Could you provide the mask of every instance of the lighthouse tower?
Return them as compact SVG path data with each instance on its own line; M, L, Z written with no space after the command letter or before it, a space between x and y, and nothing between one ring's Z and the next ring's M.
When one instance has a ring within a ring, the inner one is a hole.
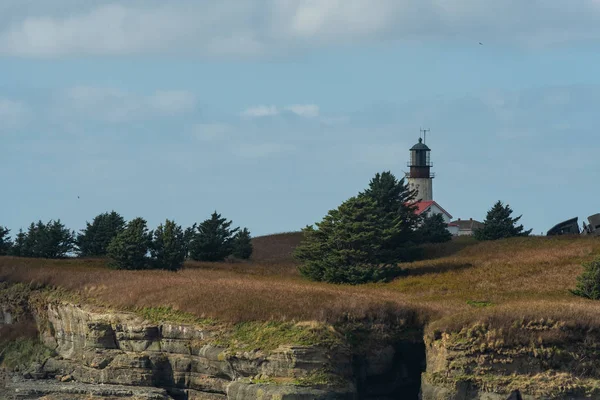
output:
M418 191L416 201L424 202L433 200L433 193L432 182L435 174L431 172L432 163L430 161L430 148L424 143L422 138L419 138L418 143L413 146L410 150L410 160L408 163L408 167L410 167L410 172L406 173L406 177L410 188Z

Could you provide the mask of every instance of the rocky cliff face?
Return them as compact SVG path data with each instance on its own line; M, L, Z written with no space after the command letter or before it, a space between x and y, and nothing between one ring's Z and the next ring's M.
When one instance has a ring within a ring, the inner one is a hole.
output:
M177 323L152 323L135 314L122 312L111 312L61 301L31 307L43 344L54 351L53 356L32 366L26 372L7 380L5 396L15 396L19 392L20 399L37 398L42 395L68 399L78 399L85 395L92 395L100 398L241 400L252 399L315 399L398 398L398 393L411 393L411 398L417 398L420 371L415 371L414 344L408 343L393 345L383 342L375 345L369 353L355 354L350 346L283 345L269 351L259 350L239 351L218 343L216 331L204 327ZM14 322L8 309L0 315L2 324Z
M499 329L480 323L464 327L459 333L436 332L426 336L427 369L422 378L422 400L505 400L513 390L519 390L524 400L555 399L584 400L600 398L600 351L600 333L590 329L579 329L554 321L542 319L538 321L517 321L508 328Z
M58 376L65 380L71 380L81 383L163 388L174 399L223 399L274 398L351 398L356 389L348 379L351 375L349 354L338 351L334 355L326 349L307 346L283 346L267 354L260 351L246 352L242 354L229 354L227 349L210 344L214 333L193 326L180 324L152 324L133 314L97 312L68 303L47 304L46 315L37 315L44 344L56 352L56 356L49 359L41 366L42 373L50 377ZM325 369L336 371L341 384L323 389L290 384L296 380L308 377L313 373Z
M0 353L7 351L2 346L3 326L19 330L24 321L33 321L44 349L43 358L10 375L0 373L0 399L80 400L93 398L102 399L174 400L277 399L285 400L341 399L504 400L517 388L525 400L551 399L578 400L600 398L600 332L548 320L521 321L504 328L478 323L465 327L459 332L430 331L425 337L420 330L394 330L387 326L358 326L339 342L294 344L294 340L267 348L242 346L234 340L223 340L223 327L164 322L154 323L134 313L109 311L68 301L49 300L39 293L30 297L22 287L0 287ZM16 357L35 354L36 350L24 346L16 350Z

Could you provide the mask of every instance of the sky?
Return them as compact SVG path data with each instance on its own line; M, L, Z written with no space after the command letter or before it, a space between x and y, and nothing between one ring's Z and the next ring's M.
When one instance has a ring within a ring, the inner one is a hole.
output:
M600 98L600 0L180 0L176 1L0 0L0 224L16 232L33 221L59 219L72 230L80 230L99 213L115 210L128 219L144 217L152 229L169 217L185 227L208 218L214 210L257 235L297 230L321 220L328 211L365 188L376 172L391 171L399 178L406 173L410 147L417 142L421 128L431 129L427 136L436 175L433 185L434 199L455 218L482 220L497 199L509 204L526 228L540 235L562 220L579 217L581 221L600 211L598 184L600 136L597 132Z

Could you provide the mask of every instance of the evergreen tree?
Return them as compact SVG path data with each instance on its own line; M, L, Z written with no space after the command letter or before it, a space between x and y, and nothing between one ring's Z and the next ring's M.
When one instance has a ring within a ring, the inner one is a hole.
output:
M488 212L483 227L475 231L474 234L475 238L479 240L493 240L521 236L528 236L532 231L532 229L524 231L523 225L516 225L522 216L514 218L510 217L513 211L508 205L503 205L502 201L498 201L494 205Z
M24 233L22 229L20 229L13 243L9 254L13 256L20 257L26 257L25 247L27 236L25 232Z
M50 221L46 226L46 236L45 238L43 256L46 258L65 258L69 253L73 252L75 243L75 232L71 231L62 224L59 219L55 221Z
M600 300L600 258L593 261L583 264L584 270L582 274L577 279L577 285L575 290L571 290L573 294L586 298L594 300Z
M442 214L433 214L433 215L423 218L423 221L417 232L420 237L420 241L426 243L443 243L451 240L452 236L447 228L447 224L444 220Z
M211 218L204 221L197 226L190 244L190 257L195 260L200 261L222 261L232 253L233 236L240 228L230 229L232 221L228 221L215 211L211 216Z
M106 255L108 246L112 239L122 232L125 226L125 221L123 217L115 211L111 211L110 213L106 212L95 217L91 224L86 221L86 228L80 231L77 237L77 242L78 252L80 257L101 257Z
M406 214L409 220L415 224L419 222L418 217L416 217L414 212L416 208L413 204L417 195L417 190L411 190L402 177L399 181L389 170L381 173L377 173L371 180L368 188L358 195L367 196L371 198L376 202L377 206L382 208L387 212L396 212Z
M197 224L193 224L192 226L185 229L184 233L185 253L186 259L190 258L191 257L190 253L192 245L193 242L196 234Z
M410 189L403 179L398 180L391 172L387 171L382 173L378 173L371 180L367 189L359 194L360 197L368 197L374 201L379 213L386 215L382 220L382 226L390 232L387 240L382 246L379 262L392 262L405 261L415 258L419 251L415 246L419 240L419 236L416 231L422 220L420 216L416 214L416 206L415 199L418 191Z
M22 249L21 251L24 257L38 257L40 252L40 246L41 230L42 222L40 220L37 224L33 222L30 224L25 234Z
M246 227L242 230L237 232L234 237L232 255L237 258L242 259L249 259L253 252L253 247L249 230Z
M26 234L21 231L17 237L13 254L18 254L25 257L46 258L54 259L65 257L74 250L74 233L68 229L61 223L60 220L51 220L45 224L40 220L36 223L31 223Z
M316 228L309 226L303 229L304 240L295 250L294 255L302 264L299 268L301 274L313 280L334 283L343 283L358 284L368 282L382 281L397 275L400 271L395 260L390 259L389 243L398 236L398 231L402 229L402 219L400 215L384 211L371 196L358 196L351 198L343 203L336 209L329 211L322 221L316 224Z
M153 265L155 268L164 269L175 271L181 268L185 259L186 253L186 247L184 233L181 227L174 222L167 219L164 224L159 225L154 232L154 236L150 252L152 257Z
M12 243L9 236L10 230L4 227L0 226L0 256L3 256L9 254L11 250L12 244Z
M148 259L147 255L152 242L152 233L148 232L146 219L140 218L135 218L126 225L125 229L112 239L107 249L107 254L111 260L110 264L117 269L144 269L148 267Z

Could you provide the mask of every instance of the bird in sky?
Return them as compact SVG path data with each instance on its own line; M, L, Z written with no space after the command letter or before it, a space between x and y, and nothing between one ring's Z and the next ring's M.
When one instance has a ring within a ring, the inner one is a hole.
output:
M479 45L483 45L480 41L479 44Z

